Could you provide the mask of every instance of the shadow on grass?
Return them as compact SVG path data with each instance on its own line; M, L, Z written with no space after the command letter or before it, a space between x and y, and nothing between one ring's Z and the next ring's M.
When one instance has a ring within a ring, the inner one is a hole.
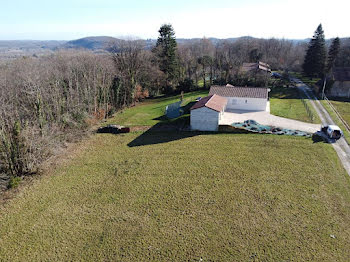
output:
M350 98L342 97L328 97L328 99L332 101L343 102L350 102Z
M169 124L158 123L136 138L128 144L129 147L133 147L158 144L165 143L199 135L203 133L199 132L183 131L179 127L175 125Z
M273 87L272 89L271 87L271 93L270 91L269 96L270 98L285 99L300 99L300 95L298 89L293 87Z
M180 110L183 112L183 116L184 115L190 114L190 109L196 102L194 101L192 101L190 102L185 105L181 107L180 106ZM170 121L173 121L166 116L167 115L163 115L158 117L152 119L152 120L156 120L160 121L164 123L166 123Z
M337 141L334 139L332 140L325 137L325 135L320 131L318 131L312 135L312 139L313 143L334 143Z
M169 119L165 116L167 115L163 115L158 117L152 119L152 120L156 120L164 122L167 122Z

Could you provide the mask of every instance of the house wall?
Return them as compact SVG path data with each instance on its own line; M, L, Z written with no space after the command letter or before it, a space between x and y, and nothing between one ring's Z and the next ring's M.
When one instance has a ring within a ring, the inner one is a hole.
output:
M191 110L190 119L191 129L193 130L206 131L217 131L218 129L218 125L220 117L221 119L222 112L220 113L206 107L202 107L200 108Z
M350 81L335 81L329 93L328 94L329 96L340 97L350 97Z
M267 103L267 99L255 98L250 98L232 97L228 97L227 109L237 110L256 111L266 111Z

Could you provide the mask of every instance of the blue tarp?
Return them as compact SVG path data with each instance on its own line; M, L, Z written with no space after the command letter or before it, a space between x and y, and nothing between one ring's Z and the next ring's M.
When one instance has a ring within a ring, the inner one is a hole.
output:
M176 118L182 115L183 113L183 112L181 108L182 101L177 101L179 102L176 102L167 106L166 109L166 116L171 119Z

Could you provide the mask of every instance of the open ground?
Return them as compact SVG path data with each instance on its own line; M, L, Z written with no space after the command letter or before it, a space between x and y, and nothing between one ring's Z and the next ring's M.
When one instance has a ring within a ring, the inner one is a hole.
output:
M118 135L106 134L97 134L78 145L79 154L75 154L48 174L35 180L34 185L22 187L17 195L0 208L0 261L52 261L73 260L96 261L120 260L124 261L147 260L167 261L171 260L184 261L347 261L350 256L350 180L331 145L323 143L315 143L309 138L269 135L199 133L192 132L159 131L151 130ZM178 99L173 97L157 99L124 111L108 121L122 124L151 126L162 122L165 105ZM189 100L205 93L193 93L186 96Z

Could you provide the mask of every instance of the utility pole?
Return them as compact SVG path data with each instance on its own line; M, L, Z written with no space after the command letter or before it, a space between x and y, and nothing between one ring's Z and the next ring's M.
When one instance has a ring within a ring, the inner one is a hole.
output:
M325 93L323 92L325 92L326 82L326 78L325 76L324 81L322 92L322 99L326 98L325 97Z

